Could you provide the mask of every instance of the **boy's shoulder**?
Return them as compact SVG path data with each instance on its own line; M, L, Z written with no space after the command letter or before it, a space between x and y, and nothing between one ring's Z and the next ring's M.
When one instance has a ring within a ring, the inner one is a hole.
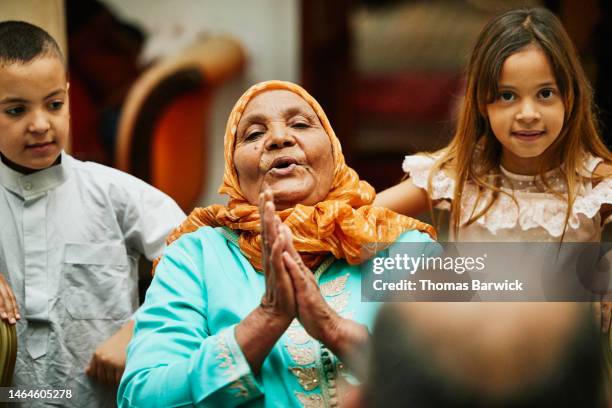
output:
M93 162L88 162L81 161L65 153L64 157L67 161L72 171L79 179L83 179L93 184L103 187L113 186L129 188L146 189L150 189L155 191L159 191L154 187L139 179L129 174L114 168Z

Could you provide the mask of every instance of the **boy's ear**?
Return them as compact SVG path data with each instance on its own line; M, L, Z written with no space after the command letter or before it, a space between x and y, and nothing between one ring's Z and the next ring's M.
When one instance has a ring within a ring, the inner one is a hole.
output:
M70 82L68 80L66 83L66 91L69 91L70 86Z

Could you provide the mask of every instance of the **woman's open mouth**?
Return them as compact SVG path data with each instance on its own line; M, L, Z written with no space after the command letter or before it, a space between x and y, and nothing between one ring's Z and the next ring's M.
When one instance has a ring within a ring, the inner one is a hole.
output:
M283 176L288 175L294 171L297 167L299 165L296 159L292 157L284 156L286 157L281 157L274 160L271 165L269 171L272 175L279 176Z

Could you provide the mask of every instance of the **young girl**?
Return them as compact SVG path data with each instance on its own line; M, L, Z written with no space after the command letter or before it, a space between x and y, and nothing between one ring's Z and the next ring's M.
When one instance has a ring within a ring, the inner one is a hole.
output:
M612 156L599 137L593 115L592 93L570 40L557 18L545 9L510 11L490 21L480 34L468 65L466 93L459 116L457 130L449 146L436 153L406 156L403 167L410 178L378 195L375 204L388 207L398 212L414 216L426 210L430 202L438 208L451 210L451 240L472 241L542 241L595 242L601 240L601 225L606 221L612 199Z
M450 239L458 241L527 241L597 242L601 240L602 225L609 220L612 198L612 156L599 137L593 113L592 93L571 41L557 18L545 9L512 10L490 21L480 34L468 64L466 92L458 119L457 129L449 146L436 153L406 156L403 167L410 178L378 195L374 205L385 206L403 214L415 216L430 206L450 210ZM607 330L610 320L610 304L602 302L602 326Z

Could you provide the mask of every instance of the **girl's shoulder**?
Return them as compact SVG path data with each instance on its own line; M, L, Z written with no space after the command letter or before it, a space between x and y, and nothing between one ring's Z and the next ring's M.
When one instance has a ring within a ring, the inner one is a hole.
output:
M455 181L451 173L445 169L436 168L435 172L432 174L435 164L445 155L444 150L440 150L432 153L421 153L405 156L402 166L404 172L407 173L415 186L427 190L432 200L452 200L454 195ZM430 183L431 178L431 187Z
M612 178L612 164L604 161L601 158L594 167L592 172L593 176L596 180L596 184L603 180L607 178Z
M574 213L580 213L593 218L597 213L601 214L602 222L607 223L612 221L612 164L599 157L588 154L584 162L584 170L586 173L586 188L582 188L583 194L577 195L573 210Z
M578 174L591 180L591 178L600 180L604 178L612 176L612 163L607 162L602 158L594 155L590 153L585 153L582 160L579 164L580 167L577 170Z

